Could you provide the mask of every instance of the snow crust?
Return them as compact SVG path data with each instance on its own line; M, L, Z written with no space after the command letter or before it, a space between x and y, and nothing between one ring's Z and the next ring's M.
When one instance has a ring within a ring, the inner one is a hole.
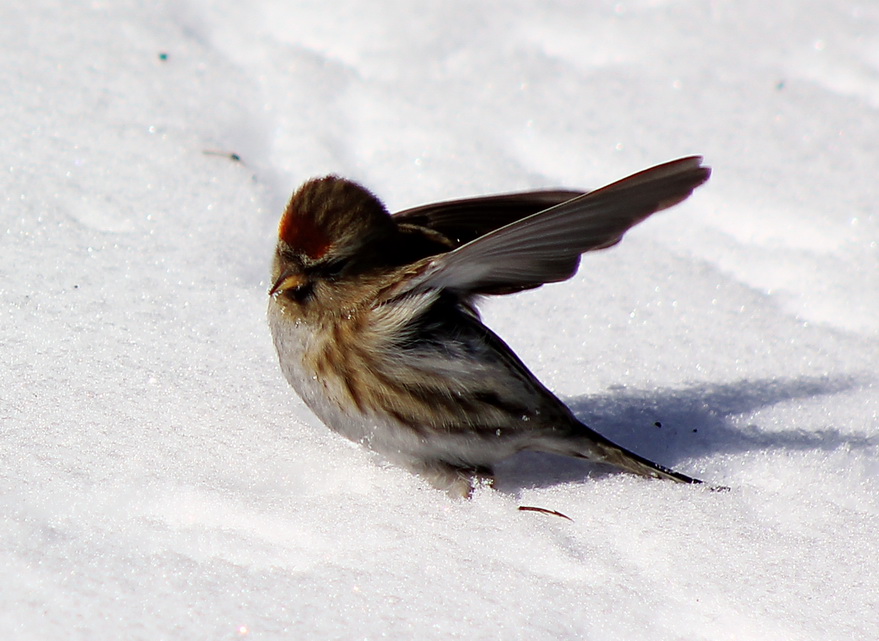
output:
M835 0L711 2L687 0L444 2L39 0L0 6L0 116L0 356L0 628L9 639L357 639L822 640L879 638L879 179L879 5ZM525 454L503 464L496 490L481 488L471 501L452 501L419 479L334 436L309 413L280 376L265 320L268 263L278 218L291 189L310 176L332 172L363 181L396 210L434 200L540 187L596 187L653 164L692 153L704 154L715 175L690 201L639 226L615 249L587 256L573 281L486 303L485 318L589 426L657 461L733 489L726 494L633 478L560 458ZM519 504L559 510L573 519L517 510Z

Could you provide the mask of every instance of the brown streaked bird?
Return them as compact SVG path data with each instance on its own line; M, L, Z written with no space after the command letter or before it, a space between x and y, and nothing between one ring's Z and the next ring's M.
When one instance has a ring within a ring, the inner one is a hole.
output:
M268 318L283 375L312 411L331 429L386 456L455 496L468 496L476 478L491 477L494 464L522 450L549 452L612 465L630 473L688 483L700 481L657 464L619 446L586 426L530 372L513 351L481 321L475 305L477 296L513 293L568 279L577 271L582 253L616 245L627 230L653 214L683 201L711 175L699 157L686 157L650 168L592 192L542 191L472 198L431 204L390 215L380 200L359 184L334 176L312 179L295 191L281 220L273 263Z

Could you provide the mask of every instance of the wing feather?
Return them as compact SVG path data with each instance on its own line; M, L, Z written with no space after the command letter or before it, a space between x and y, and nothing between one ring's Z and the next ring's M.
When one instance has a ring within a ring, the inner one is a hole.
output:
M694 156L675 160L637 173L593 192L589 192L510 223L462 245L453 251L431 258L424 272L411 281L412 288L433 288L453 290L465 294L489 294L508 293L570 278L577 270L581 253L609 247L619 242L627 230L653 214L683 201L710 176L710 169L703 166L701 157Z
M582 195L583 191L557 190L547 190L516 193L470 198L433 203L397 212L393 216L394 221L401 225L409 225L429 229L442 235L455 248L506 225Z

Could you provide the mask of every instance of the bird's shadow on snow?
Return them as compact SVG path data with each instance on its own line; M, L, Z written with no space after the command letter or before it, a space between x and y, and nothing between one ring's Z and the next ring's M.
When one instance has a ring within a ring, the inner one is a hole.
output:
M680 389L644 390L619 389L569 400L568 405L580 420L618 444L662 465L676 469L686 460L718 454L768 450L833 450L840 447L861 448L879 445L879 437L845 434L834 428L807 429L793 425L788 428L767 430L755 425L742 426L735 418L781 402L839 394L866 383L856 378L801 377L787 380L770 379L746 380L721 384L696 385ZM533 452L524 452L496 466L496 490L514 493L525 488L552 486L617 472L605 466L594 465L578 459ZM698 476L691 464L678 471ZM724 483L723 479L705 478L709 482Z

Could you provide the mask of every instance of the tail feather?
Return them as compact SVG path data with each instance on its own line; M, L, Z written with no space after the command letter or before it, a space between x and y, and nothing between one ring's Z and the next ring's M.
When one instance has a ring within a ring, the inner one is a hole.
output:
M702 481L653 462L623 447L616 444L587 426L578 422L576 436L570 434L564 441L567 450L560 453L592 461L612 465L630 473L646 477L666 479L681 483L696 484L701 484Z
M578 457L594 460L613 465L625 471L641 476L671 480L676 482L692 484L702 484L701 480L686 475L653 462L635 453L616 445L609 441L600 443L593 441L591 448L592 452L585 454L577 454Z

